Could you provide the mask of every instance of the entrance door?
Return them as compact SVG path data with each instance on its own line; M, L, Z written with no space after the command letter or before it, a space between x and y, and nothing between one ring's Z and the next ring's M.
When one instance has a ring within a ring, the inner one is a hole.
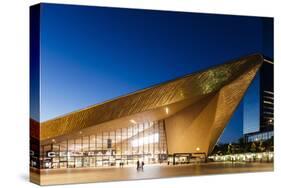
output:
M60 162L60 165L59 163L60 168L67 168L67 162L63 161L65 162Z
M90 167L95 167L96 165L96 158L94 157L89 157L90 165Z
M89 167L90 165L90 157L83 157L83 167Z
M82 157L75 157L75 168L79 168L83 166L83 164Z

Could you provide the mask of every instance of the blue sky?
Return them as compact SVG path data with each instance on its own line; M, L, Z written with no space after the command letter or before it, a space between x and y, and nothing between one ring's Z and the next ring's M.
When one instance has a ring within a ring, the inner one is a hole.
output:
M257 52L272 56L271 35L264 35L265 25L265 19L256 17L227 16L176 12L106 8L47 4L43 4L41 11L41 110L40 122L119 96L165 81L216 65L221 64L227 61ZM242 135L243 113L243 105L240 104L221 138L223 142L234 140Z

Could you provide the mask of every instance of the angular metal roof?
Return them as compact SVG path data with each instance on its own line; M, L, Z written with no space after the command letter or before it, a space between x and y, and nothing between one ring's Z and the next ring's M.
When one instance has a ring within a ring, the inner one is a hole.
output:
M189 102L191 104L203 97L213 93L217 91L242 75L252 71L256 72L263 62L263 56L256 54L236 60L192 74L148 88L111 100L77 111L67 114L63 116L40 123L40 140L43 140L65 135L109 121L120 118L167 106L184 100Z

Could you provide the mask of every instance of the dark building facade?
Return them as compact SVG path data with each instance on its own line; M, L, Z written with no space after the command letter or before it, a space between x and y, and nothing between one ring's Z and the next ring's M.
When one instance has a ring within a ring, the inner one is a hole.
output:
M250 142L263 140L267 140L274 136L274 88L274 84L273 80L274 74L272 61L265 60L259 71L252 85L250 86L249 91L246 95L244 101L244 133L246 142Z

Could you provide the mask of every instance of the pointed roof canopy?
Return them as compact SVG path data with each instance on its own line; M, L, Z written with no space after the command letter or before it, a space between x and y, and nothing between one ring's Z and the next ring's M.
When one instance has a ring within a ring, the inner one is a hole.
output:
M187 101L189 106L202 98L216 92L236 79L240 76L254 71L254 75L257 72L263 61L263 57L258 54L245 57L217 66L166 82L123 96L95 105L67 114L63 116L40 123L40 140L44 140L53 138L76 132L82 129L87 128L120 118L157 109L183 101Z

